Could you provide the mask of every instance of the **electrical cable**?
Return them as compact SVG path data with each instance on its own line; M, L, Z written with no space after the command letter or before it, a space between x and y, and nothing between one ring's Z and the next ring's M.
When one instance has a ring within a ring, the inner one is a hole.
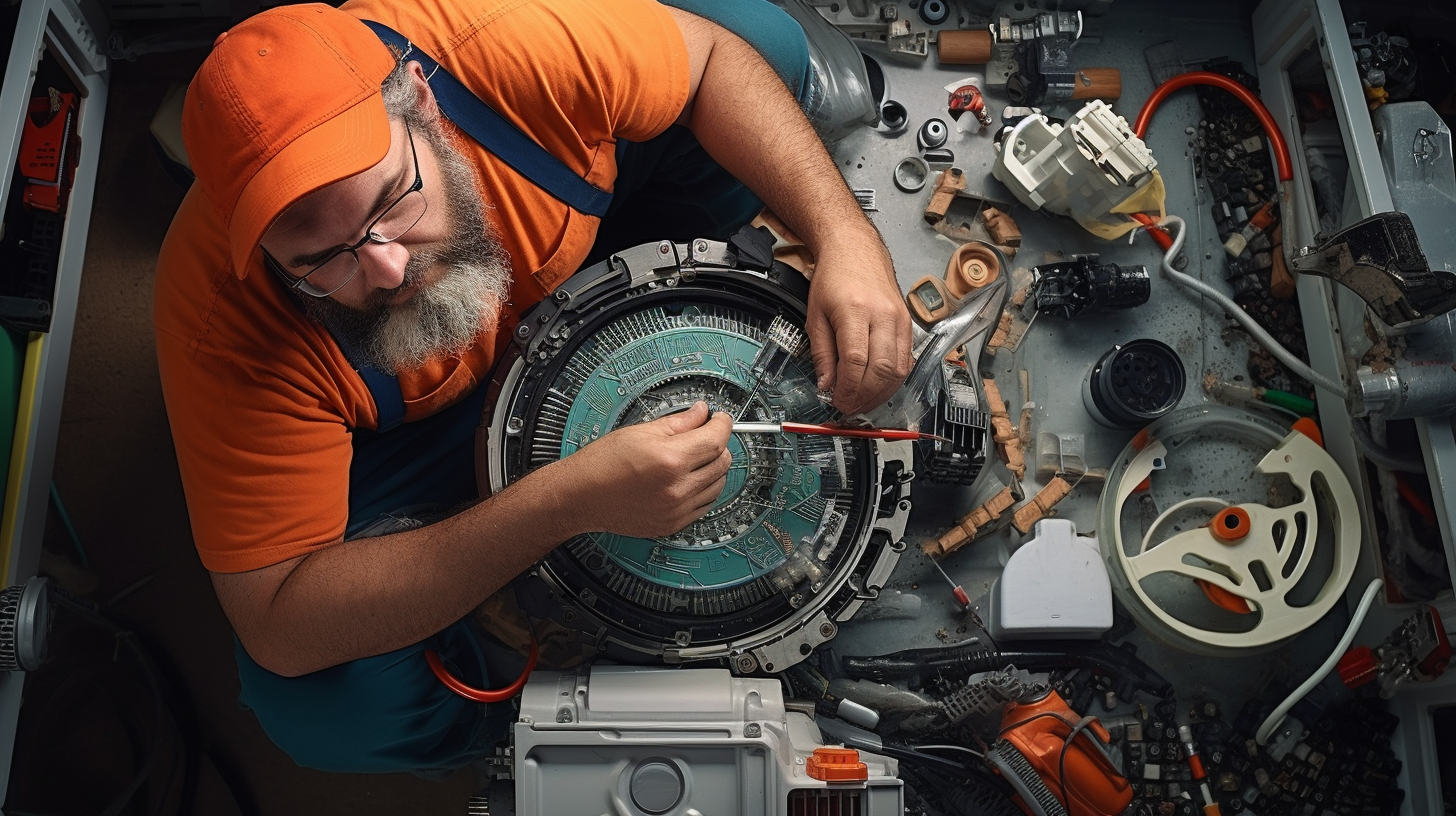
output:
M1212 300L1241 325L1259 343L1291 371L1312 384L1344 399L1348 396L1343 385L1320 374L1291 353L1261 326L1255 319L1228 296L1197 279L1178 271L1172 263L1181 250L1186 237L1187 225L1183 219L1174 215L1167 215L1159 222L1159 226L1176 225L1177 229L1173 243L1164 256L1162 267L1164 274L1177 284L1194 291Z
M1161 699L1172 698L1173 685L1127 649L1111 646L1100 641L1046 641L1037 643L1035 647L1009 647L1002 649L989 649L973 644L941 648L905 650L888 655L832 657L835 672L851 679L866 679L881 683L932 677L944 679L962 678L980 672L997 670L1011 665L1034 672L1068 667L1085 668L1121 681L1120 697L1130 698L1139 689Z
M984 759L984 754L969 748L962 746L943 744L929 744L925 745L914 745L909 747L917 751L921 751L929 749L934 750L947 750L958 751L970 754L978 758Z
M71 598L63 592L55 591L50 594L59 605L69 609L89 621L112 632L119 644L124 644L142 666L153 699L154 725L145 761L124 790L101 812L100 816L118 816L128 805L135 794L151 775L160 751L159 739L163 726L163 713L165 709L160 682L154 667L142 648L137 642L136 635L84 603Z
M1418 456L1406 457L1376 443L1362 422L1353 422L1352 427L1355 443L1365 457L1379 467L1395 472L1426 474L1425 462Z
M1268 739L1283 721L1288 711L1322 681L1344 655L1348 649L1367 614L1377 592L1384 582L1379 578L1373 578L1367 587L1342 637L1328 658L1311 676L1274 709L1257 730L1255 739L1259 746L1267 745Z
M945 772L955 772L965 776L972 772L966 765L954 760L934 755L920 752L910 747L885 743L878 752L886 756Z
M1072 809L1068 795L1066 785L1065 761L1068 752L1077 735L1096 720L1095 716L1087 715L1082 718L1070 731L1064 742L1059 755L1058 766L1058 779L1063 807L1071 814Z
M476 702L489 703L508 700L520 692L537 663L538 653L538 641L533 637L526 665L519 677L510 684L499 689L479 689L468 685L451 674L435 650L425 650L425 657L433 673L449 689L460 696Z
M1257 96L1232 78L1208 71L1195 71L1174 76L1155 89L1138 114L1133 129L1138 138L1144 138L1154 112L1170 93L1192 85L1211 85L1229 92L1250 108L1258 119L1274 151L1280 181L1288 181L1293 179L1292 163L1287 144L1273 117Z
M181 784L175 812L180 816L189 816L195 809L202 757L206 754L242 816L256 816L258 811L240 777L214 746L205 751L194 714L195 710L182 675L160 646L149 642L146 636L93 602L81 601L52 584L47 594L57 606L110 633L131 652L141 666L155 703L153 735L148 760L137 772L128 788L101 813L116 816L125 810L153 772L160 749L158 737L169 724L181 743L180 753L174 754L165 782L155 795L152 813L160 814L171 800L179 759L182 765Z

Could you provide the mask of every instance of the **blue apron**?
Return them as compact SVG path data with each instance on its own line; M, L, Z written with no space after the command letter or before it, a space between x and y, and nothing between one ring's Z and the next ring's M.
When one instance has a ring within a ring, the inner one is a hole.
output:
M513 706L475 704L445 689L428 667L422 652L436 649L458 678L480 689L504 684L514 677L491 678L481 640L465 619L418 644L297 677L283 677L260 667L234 639L241 684L240 703L254 712L267 735L301 766L346 773L426 772L463 766L492 750L514 719ZM451 407L419 420L402 424L404 408L397 380L378 371L360 368L380 414L379 430L354 429L346 541L401 519L437 518L477 498L474 442L488 390L482 386ZM588 264L616 250L650 240L727 237L760 211L762 202L708 157L686 128L675 126L646 143L617 143L618 174ZM796 21L765 0L663 0L733 30L759 50L794 92L801 95L809 69L808 46ZM543 183L558 198L574 203Z

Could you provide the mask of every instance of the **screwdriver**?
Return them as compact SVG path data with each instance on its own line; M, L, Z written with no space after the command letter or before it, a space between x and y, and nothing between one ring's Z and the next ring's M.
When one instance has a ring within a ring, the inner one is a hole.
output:
M968 595L963 588L950 577L936 559L930 559L933 565L952 587L952 594L955 600L962 610L969 609L971 605Z
M733 433L761 433L770 434L787 433L892 440L912 440L929 439L950 442L947 438L933 434L901 429L854 428L815 424L790 422L735 422L732 427Z

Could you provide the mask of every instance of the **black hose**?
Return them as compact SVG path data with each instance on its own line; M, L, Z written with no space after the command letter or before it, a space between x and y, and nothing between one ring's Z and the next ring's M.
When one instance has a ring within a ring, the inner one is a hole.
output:
M1137 657L1130 648L1113 647L1100 641L1048 641L1033 648L1014 648L991 649L972 644L948 648L908 650L882 656L855 656L838 658L838 668L843 675L852 679L866 679L883 683L931 678L961 679L977 673L1002 669L1010 665L1030 671L1041 671L1069 667L1085 668L1121 681L1132 689L1142 690L1160 699L1173 696L1173 687L1168 681ZM1119 696L1132 697L1119 689Z

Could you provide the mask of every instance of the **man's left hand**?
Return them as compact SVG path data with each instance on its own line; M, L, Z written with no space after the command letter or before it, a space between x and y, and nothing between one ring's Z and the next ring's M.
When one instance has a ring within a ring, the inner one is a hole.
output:
M807 328L819 387L832 390L835 407L845 415L861 413L877 407L889 399L908 376L912 359L911 319L900 292L888 251L873 233L865 238L849 242L831 242L817 254L808 305Z

